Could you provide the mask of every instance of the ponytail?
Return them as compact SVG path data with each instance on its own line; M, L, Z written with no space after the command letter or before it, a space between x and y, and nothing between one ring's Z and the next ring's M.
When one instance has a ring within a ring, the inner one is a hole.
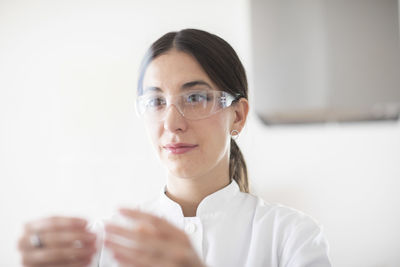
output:
M235 180L239 186L241 192L249 193L249 184L248 179L247 168L243 155L240 150L235 140L231 139L230 150L229 170L229 174L230 178Z

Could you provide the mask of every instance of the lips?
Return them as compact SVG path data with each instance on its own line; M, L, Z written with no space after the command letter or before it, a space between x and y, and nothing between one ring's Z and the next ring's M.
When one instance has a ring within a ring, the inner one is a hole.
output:
M198 145L189 144L185 143L172 143L167 145L163 147L170 153L175 154L181 154L186 153L196 148Z

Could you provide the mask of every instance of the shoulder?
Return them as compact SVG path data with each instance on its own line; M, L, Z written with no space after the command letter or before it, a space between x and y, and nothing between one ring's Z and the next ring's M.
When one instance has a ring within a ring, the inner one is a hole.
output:
M290 266L295 263L298 266L330 266L330 261L328 256L329 252L329 246L324 234L323 227L315 218L297 209L278 203L269 203L258 197L253 195L247 194L246 198L254 204L253 228L255 234L263 236L273 239L276 244L277 252L280 256L282 266Z
M271 203L266 201L260 197L247 193L241 193L241 198L243 198L245 202L251 203L251 206L253 206L254 214L254 221L264 221L273 222L274 224L278 224L282 227L297 227L303 225L308 225L316 227L322 227L320 223L316 219L300 210L284 205L280 203Z
M268 236L272 236L282 244L282 246L287 246L291 244L295 246L301 246L301 242L313 238L320 240L321 242L325 242L323 234L323 227L316 219L300 210L278 203L270 203L257 196L246 193L241 193L244 202L251 203L253 212L252 217L253 230L259 234L262 234Z

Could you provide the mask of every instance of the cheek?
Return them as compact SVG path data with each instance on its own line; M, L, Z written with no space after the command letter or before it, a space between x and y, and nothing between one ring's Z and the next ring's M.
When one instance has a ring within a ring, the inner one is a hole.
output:
M205 151L204 152L209 155L213 154L212 158L217 161L216 157L219 157L225 154L230 144L229 131L229 124L227 119L223 116L216 116L204 121L201 126L197 127L200 130L196 131L201 135L201 140Z

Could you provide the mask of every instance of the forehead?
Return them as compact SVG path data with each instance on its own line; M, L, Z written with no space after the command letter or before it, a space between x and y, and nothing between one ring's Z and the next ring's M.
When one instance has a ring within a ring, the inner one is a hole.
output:
M146 70L143 81L143 88L150 87L156 87L161 88L162 91L179 91L183 84L194 81L202 80L210 84L213 89L216 89L215 84L210 79L196 59L191 55L187 53L175 50L171 50L166 53L159 56L150 63Z

